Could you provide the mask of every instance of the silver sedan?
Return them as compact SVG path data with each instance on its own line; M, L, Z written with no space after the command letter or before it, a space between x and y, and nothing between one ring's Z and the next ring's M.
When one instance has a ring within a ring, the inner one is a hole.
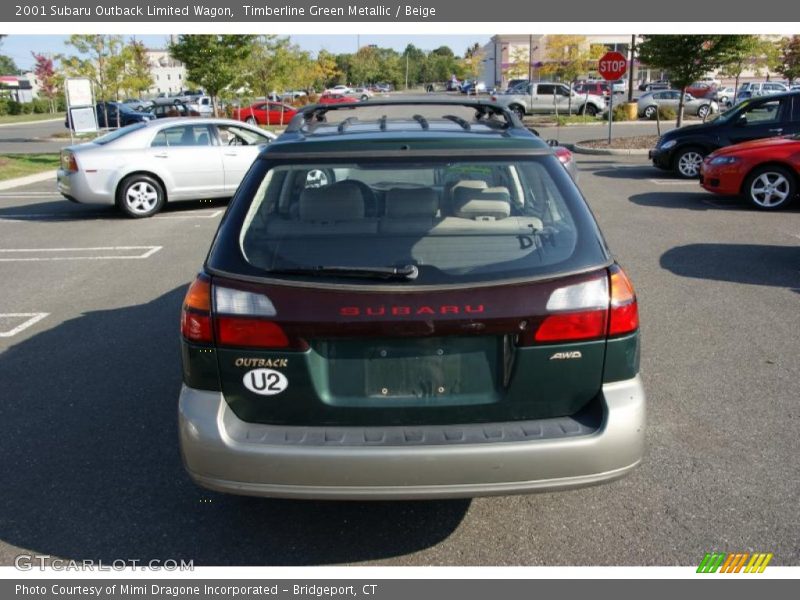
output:
M168 201L232 197L244 175L265 144L274 139L276 135L238 121L210 118L169 118L130 125L97 138L90 142L68 147L62 150L57 182L59 192L68 199L80 203L115 205L128 216L136 218L148 217L160 211Z
M655 119L659 106L669 107L676 111L678 109L681 92L676 90L664 90L644 94L640 96L637 103L638 116L650 119ZM702 119L705 119L712 114L719 112L719 106L717 102L709 99L696 99L692 95L687 93L684 100L684 113L690 115L696 115Z

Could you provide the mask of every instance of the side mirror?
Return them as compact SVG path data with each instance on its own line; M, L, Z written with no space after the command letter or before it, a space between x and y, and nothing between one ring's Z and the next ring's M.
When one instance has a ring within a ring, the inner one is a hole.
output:
M549 139L547 140L546 141L547 145L551 147L555 147L560 145L557 139Z

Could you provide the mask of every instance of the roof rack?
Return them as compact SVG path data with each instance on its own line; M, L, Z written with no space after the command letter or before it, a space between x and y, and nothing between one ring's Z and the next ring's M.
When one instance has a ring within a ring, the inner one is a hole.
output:
M465 107L475 110L475 119L488 127L505 130L526 128L515 114L506 107L482 100L466 100L462 101L442 100L371 100L365 102L332 104L313 104L300 108L287 127L284 133L309 133L313 128L315 123L327 123L326 114L332 111L349 110L361 108L411 106ZM442 118L456 123L466 131L471 131L471 123L460 117L446 114ZM357 121L357 117L348 117L338 124L338 133L344 133L350 125ZM428 119L416 113L411 117L424 130L428 130L430 126ZM390 118L385 114L376 120L381 131L385 131Z

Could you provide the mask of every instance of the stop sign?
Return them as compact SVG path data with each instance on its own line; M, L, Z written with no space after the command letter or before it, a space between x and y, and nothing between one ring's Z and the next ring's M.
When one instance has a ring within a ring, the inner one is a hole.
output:
M598 69L601 76L608 81L620 79L625 73L627 69L627 61L625 56L619 52L613 51L609 51L600 58Z

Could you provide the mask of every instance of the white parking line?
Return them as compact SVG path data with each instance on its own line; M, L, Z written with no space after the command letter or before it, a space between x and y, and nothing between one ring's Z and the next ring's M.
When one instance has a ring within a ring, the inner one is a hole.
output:
M66 212L62 213L22 213L0 214L0 222L12 222L22 220L28 221L71 220L77 220L84 221L105 219L109 218L107 214L100 216L84 214L77 212ZM154 216L150 221L154 221L170 219L212 219L220 216L224 211L222 208L211 213L197 214L170 214Z
M51 313L0 313L0 319L7 318L20 318L27 317L29 318L19 325L7 331L0 331L0 337L5 338L11 337L32 326L46 317Z
M659 185L693 185L699 187L699 183L695 180L685 180L663 179L648 179L648 181L654 184Z
M76 260L122 260L145 259L150 257L164 247L160 246L118 246L114 247L63 248L37 248L15 249L0 249L0 262L30 262ZM59 253L67 253L67 256L50 256L32 257L24 254L29 253ZM127 254L123 255L111 255L105 253L112 252L128 252L134 250L145 251L134 255ZM77 256L68 253L97 252L104 253L99 255ZM8 256L16 253L24 256Z

